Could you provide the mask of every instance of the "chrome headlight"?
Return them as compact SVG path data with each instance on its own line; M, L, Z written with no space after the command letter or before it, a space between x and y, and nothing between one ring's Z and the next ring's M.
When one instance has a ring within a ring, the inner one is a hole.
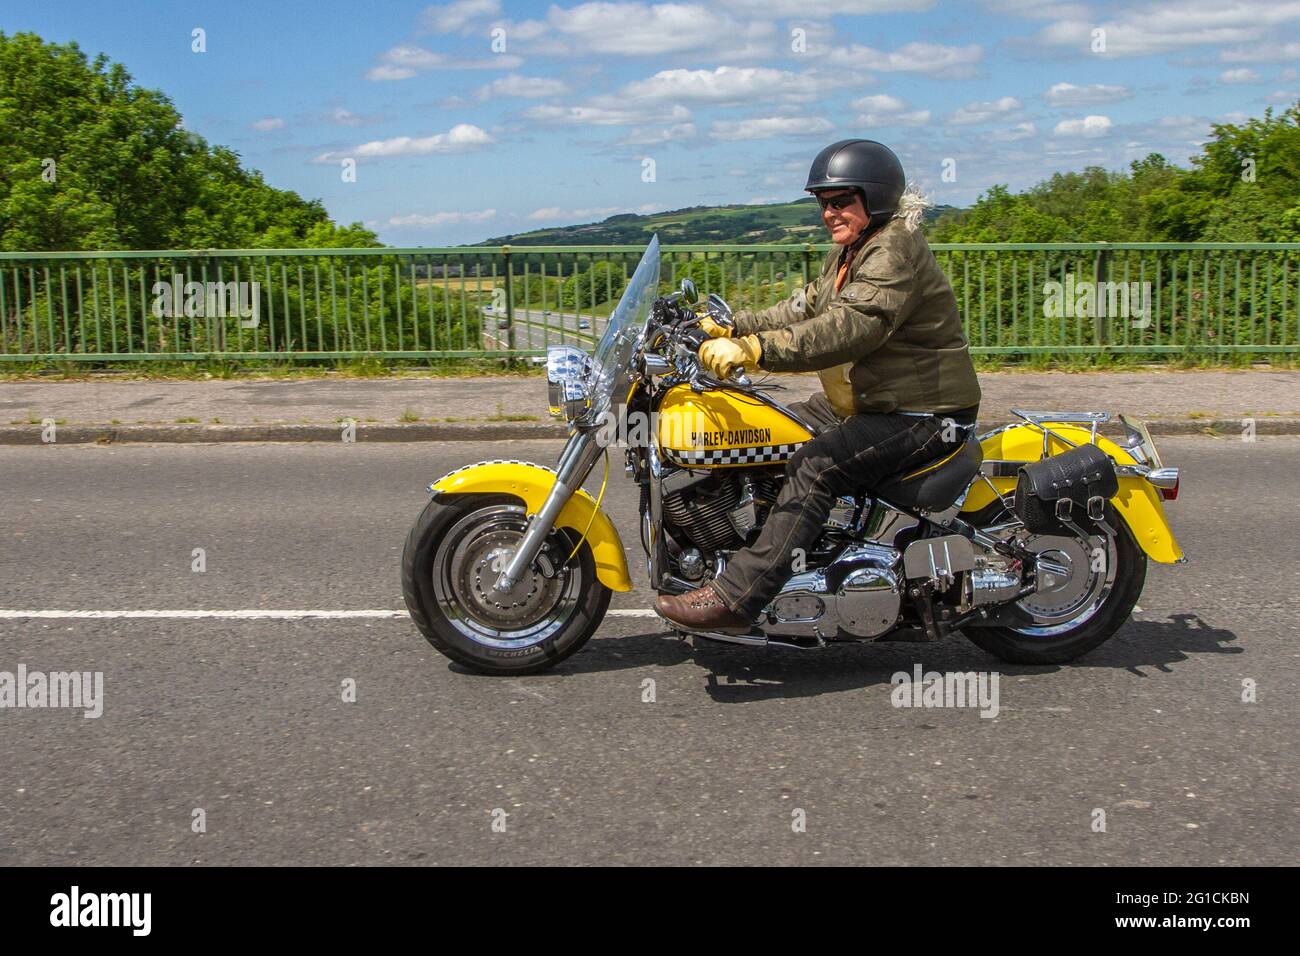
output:
M563 417L570 422L575 422L584 416L590 405L590 359L586 352L572 345L549 346L547 353L547 376L550 412L557 417Z

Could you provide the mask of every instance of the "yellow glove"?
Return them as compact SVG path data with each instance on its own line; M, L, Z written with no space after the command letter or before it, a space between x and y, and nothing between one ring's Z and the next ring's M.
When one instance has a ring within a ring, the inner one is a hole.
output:
M699 327L704 331L712 338L730 338L733 334L733 329L716 323L713 319L707 316L703 316L700 320Z
M757 335L748 335L737 339L729 338L716 338L702 344L699 350L700 361L713 376L720 380L727 380L736 368L741 367L757 368L761 352L761 346Z

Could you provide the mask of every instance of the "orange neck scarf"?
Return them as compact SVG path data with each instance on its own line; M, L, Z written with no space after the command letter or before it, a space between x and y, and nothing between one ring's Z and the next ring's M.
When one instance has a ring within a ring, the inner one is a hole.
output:
M840 262L834 288L835 292L838 293L846 280L853 260L867 237L865 231L864 234L842 250Z

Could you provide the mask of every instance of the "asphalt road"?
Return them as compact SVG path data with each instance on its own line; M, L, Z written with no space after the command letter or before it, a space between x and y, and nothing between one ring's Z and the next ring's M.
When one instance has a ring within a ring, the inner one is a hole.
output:
M6 619L0 612L0 671L103 671L105 708L98 720L57 709L0 709L0 863L175 864L734 863L769 864L1295 864L1297 857L1297 647L1300 439L1268 436L1255 443L1205 438L1162 440L1166 461L1186 469L1182 497L1169 508L1191 563L1150 569L1140 614L1106 645L1070 667L1004 666L959 637L936 645L861 645L816 652L692 646L665 633L653 617L611 616L582 653L549 674L517 679L478 677L449 664L403 619L318 620ZM560 446L553 443L14 447L0 449L0 609L399 609L398 554L432 477L476 459L506 457L551 462ZM890 705L890 676L919 662L935 671L999 671L1001 713L991 720L970 709L902 709ZM632 489L615 466L607 499L642 585ZM644 587L613 602L625 612L650 607ZM205 549L206 572L192 571L193 548ZM1242 702L1242 681L1256 682L1257 702ZM1093 832L1094 809L1106 810L1106 832ZM342 700L345 681L355 681L356 702ZM654 680L655 703L642 701L647 679ZM195 810L202 810L206 832L194 833Z

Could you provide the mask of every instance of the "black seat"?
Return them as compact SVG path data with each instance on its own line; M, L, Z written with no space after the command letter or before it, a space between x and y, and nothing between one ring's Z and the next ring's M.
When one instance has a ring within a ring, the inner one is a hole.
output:
M983 460L982 448L976 439L971 438L955 451L938 460L904 475L891 476L875 488L874 495L892 504L918 511L940 511L952 505L977 475Z

